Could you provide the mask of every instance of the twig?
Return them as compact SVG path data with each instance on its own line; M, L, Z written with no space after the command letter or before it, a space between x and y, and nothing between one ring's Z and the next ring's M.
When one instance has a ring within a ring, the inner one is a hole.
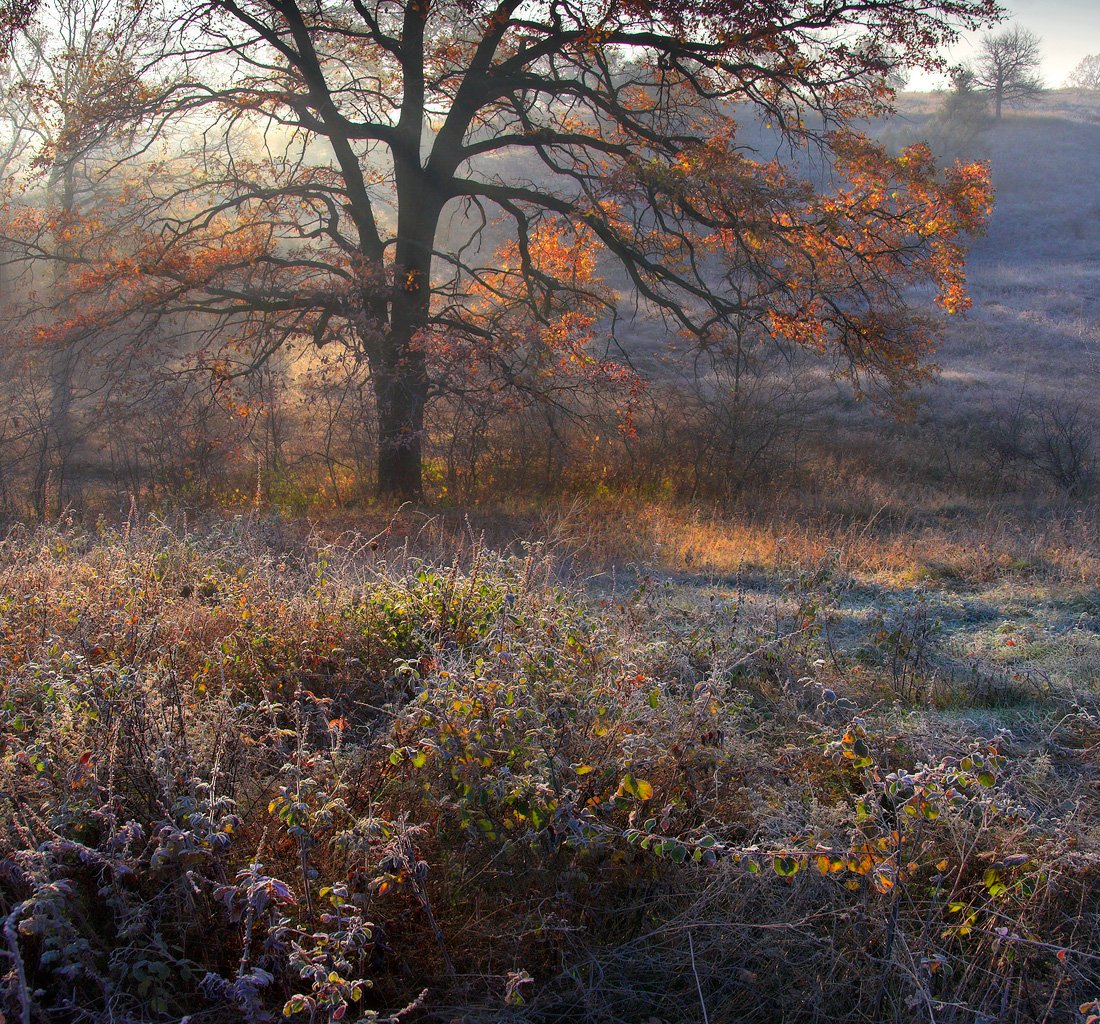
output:
M424 988L415 999L397 1012L382 1020L382 1024L396 1024L406 1015L416 1010L421 1008L429 992L429 988Z
M696 967L692 931L689 929L687 933L692 970L695 981L701 1007L704 1024L709 1024L709 1018L705 1001L698 973Z
M3 928L4 933L10 955L14 962L18 992L21 1008L20 1024L30 1024L31 1016L30 996L28 992L24 964L19 949L16 928L18 918L31 906L31 901L24 901L15 907L5 920Z

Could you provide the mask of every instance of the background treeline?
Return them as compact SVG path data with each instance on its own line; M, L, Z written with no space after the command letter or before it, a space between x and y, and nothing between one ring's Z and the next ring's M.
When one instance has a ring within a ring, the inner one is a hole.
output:
M1094 434L1087 408L1023 387L1006 396L990 390L981 400L955 409L918 408L899 418L865 409L821 384L820 375L809 370L792 378L749 376L738 391L716 379L655 378L634 399L628 423L606 399L578 392L527 405L449 396L436 401L430 419L427 466L434 497L463 502L492 501L504 494L533 497L620 492L647 499L729 501L776 488L837 497L837 482L846 482L844 500L854 508L871 504L888 491L910 488L943 497L1086 497L1093 485ZM359 503L372 495L377 458L372 401L365 367L350 357L310 353L292 367L274 362L223 391L187 374L74 382L61 425L50 382L32 353L5 352L4 412L0 421L0 506L6 514L54 515L69 507L81 513L124 506L132 496L146 503L271 502L293 510Z

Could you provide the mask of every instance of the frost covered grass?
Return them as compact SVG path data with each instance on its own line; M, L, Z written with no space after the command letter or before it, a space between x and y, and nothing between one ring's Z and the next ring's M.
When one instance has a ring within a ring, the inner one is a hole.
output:
M1100 701L1088 679L1024 671L1049 653L1043 633L1011 632L975 604L962 612L980 626L968 644L996 643L973 670L953 645L942 578L917 584L887 574L802 547L723 573L649 558L601 570L568 541L588 512L579 508L536 541L492 548L462 529L333 536L273 517L215 519L194 527L135 517L123 528L13 530L0 547L0 795L6 820L0 882L6 953L3 1011L9 1020L138 1022L381 1019L498 1021L1068 1020L1098 992ZM1097 655L1083 603L1076 638ZM704 544L702 524L679 559Z

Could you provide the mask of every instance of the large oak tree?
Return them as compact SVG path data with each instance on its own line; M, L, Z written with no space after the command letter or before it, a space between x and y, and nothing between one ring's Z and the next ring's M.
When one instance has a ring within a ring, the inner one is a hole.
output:
M404 497L420 494L426 403L474 365L515 383L510 355L538 347L553 363L585 365L593 338L607 333L631 294L636 305L704 348L753 333L831 353L853 378L902 387L921 377L937 323L905 305L907 287L932 281L947 310L964 307L962 235L979 227L990 203L984 168L957 166L941 174L923 146L892 157L853 127L890 109L892 76L906 68L941 66L936 53L962 29L988 22L999 14L990 0L349 0L205 0L165 14L165 46L156 66L172 83L146 98L171 155L148 170L125 236L89 249L106 321L137 323L176 315L207 324L225 351L209 363L223 374L264 357L293 340L349 345L369 362L378 418L380 490ZM755 117L785 142L791 162L761 155L738 128ZM805 168L819 166L816 187Z

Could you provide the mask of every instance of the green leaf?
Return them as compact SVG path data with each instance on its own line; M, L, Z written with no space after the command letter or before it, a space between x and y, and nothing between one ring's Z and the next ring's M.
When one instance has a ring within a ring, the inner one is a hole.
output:
M653 794L652 786L647 782L643 780L636 780L629 772L623 776L620 784L619 791L640 800L647 800L651 798Z
M799 861L795 858L783 856L773 858L772 865L775 873L783 877L790 877L796 874L799 870L800 866Z

